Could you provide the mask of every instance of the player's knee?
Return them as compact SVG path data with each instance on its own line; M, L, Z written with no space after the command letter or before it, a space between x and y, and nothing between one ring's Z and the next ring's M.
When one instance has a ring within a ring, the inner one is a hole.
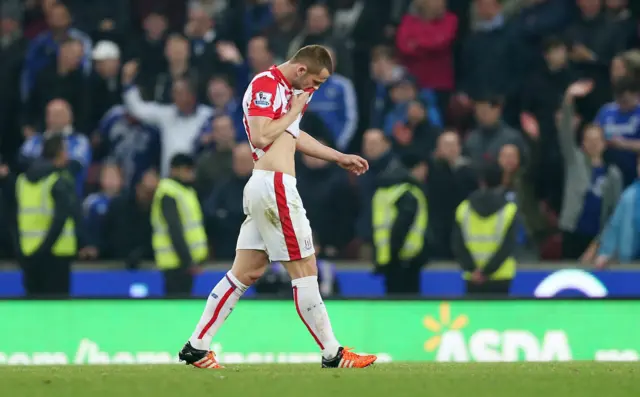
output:
M268 261L266 254L256 251L247 251L239 250L231 270L232 273L243 285L250 286L260 279L267 269Z
M305 277L314 276L318 274L315 255L310 255L310 256L297 260L282 263L287 270L292 280Z

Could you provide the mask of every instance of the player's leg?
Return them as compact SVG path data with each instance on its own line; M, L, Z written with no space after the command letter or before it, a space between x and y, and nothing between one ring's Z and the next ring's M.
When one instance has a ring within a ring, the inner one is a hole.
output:
M276 173L274 180L274 190L279 223L268 226L261 222L257 223L265 242L271 261L279 261L284 265L292 279L292 283L295 307L300 318L323 353L323 367L354 367L359 368L369 366L376 360L376 356L361 356L353 353L341 346L334 334L329 317L320 292L317 276L318 273L310 225L295 185L295 179L289 176Z
M220 368L213 352L209 350L213 338L246 290L262 276L266 270L268 263L268 259L264 249L264 245L254 221L249 215L242 226L238 239L236 255L232 268L216 285L209 296L203 313L190 339L179 354L180 359L191 365L202 368Z

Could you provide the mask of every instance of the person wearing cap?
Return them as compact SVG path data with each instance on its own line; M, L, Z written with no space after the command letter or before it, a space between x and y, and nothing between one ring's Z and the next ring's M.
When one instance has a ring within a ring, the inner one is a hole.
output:
M170 161L170 176L161 180L155 192L151 208L151 222L153 230L152 244L154 249L156 265L162 271L165 282L165 292L168 296L177 295L189 295L192 289L194 272L197 268L208 256L208 245L204 227L202 210L195 190L192 186L195 177L193 157L179 152Z
M102 116L108 112L111 108L121 102L122 92L119 75L121 54L118 45L111 41L99 41L93 50L92 55L94 63L94 72L91 77L91 90L92 94L91 115L91 125L97 125Z

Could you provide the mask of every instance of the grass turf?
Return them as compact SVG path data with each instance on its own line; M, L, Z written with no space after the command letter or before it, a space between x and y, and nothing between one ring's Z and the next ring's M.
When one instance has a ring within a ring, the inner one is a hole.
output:
M323 370L316 365L252 365L230 366L222 370L207 371L184 366L166 365L19 367L0 367L0 396L25 397L73 397L77 396L110 397L150 396L155 397L221 396L302 397L331 396L384 397L407 396L464 397L635 397L640 396L640 364L634 363L537 363L455 364L436 363L426 364L384 364L361 370L337 369Z

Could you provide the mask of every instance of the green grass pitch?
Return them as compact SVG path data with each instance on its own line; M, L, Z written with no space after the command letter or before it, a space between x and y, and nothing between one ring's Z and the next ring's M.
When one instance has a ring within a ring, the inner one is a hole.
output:
M0 396L25 397L72 397L79 396L102 397L190 397L260 396L265 397L330 397L334 396L379 397L414 396L455 397L640 397L640 363L605 363L575 362L571 363L545 363L447 364L441 363L419 364L382 364L363 370L338 369L324 370L315 365L233 365L221 370L201 370L185 366L169 365L95 366L60 366L56 367L28 366L0 367Z

